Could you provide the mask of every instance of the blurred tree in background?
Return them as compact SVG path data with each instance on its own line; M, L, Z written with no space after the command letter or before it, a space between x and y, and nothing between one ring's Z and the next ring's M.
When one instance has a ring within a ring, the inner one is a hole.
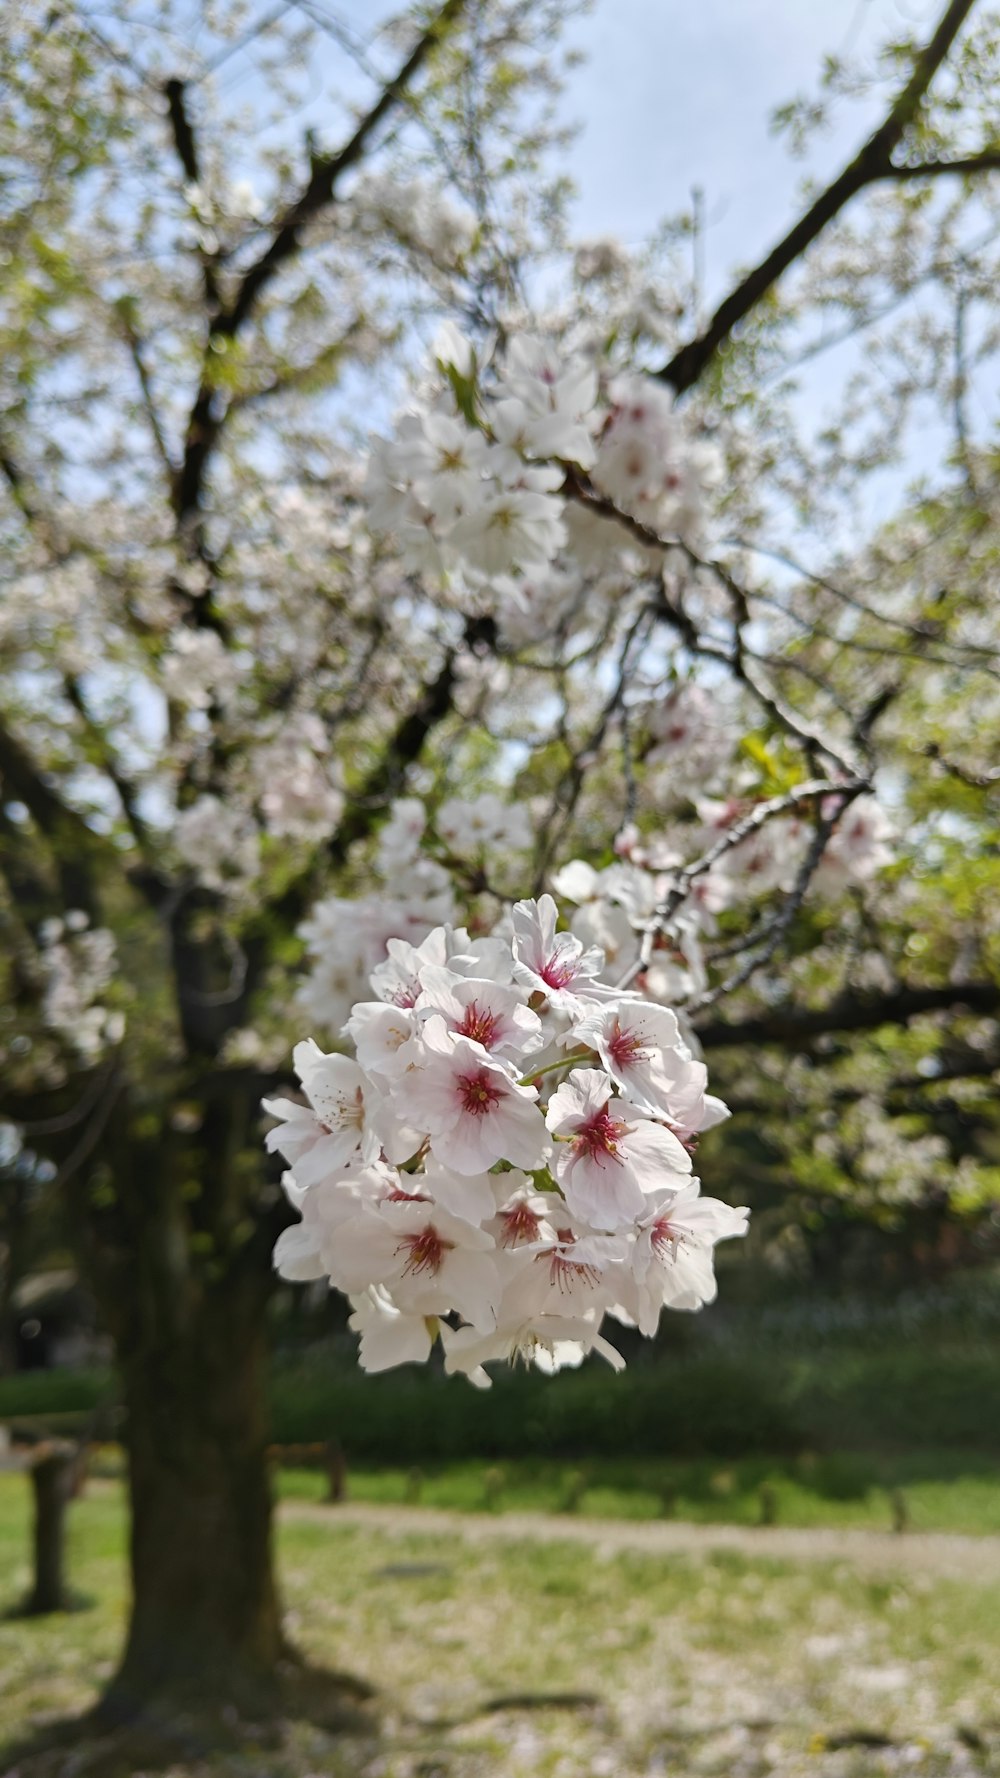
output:
M556 881L576 929L686 1014L737 1117L705 1145L716 1185L759 1180L764 1243L862 1218L940 1248L940 1224L981 1229L999 1194L995 1076L1000 1063L995 431L999 23L987 9L953 0L923 43L893 42L871 69L830 63L819 97L790 106L782 122L800 147L835 105L878 99L884 120L832 185L808 192L799 221L705 320L688 271L694 219L680 216L643 248L568 240L558 70L564 0L450 0L436 12L415 9L362 45L325 7L187 9L17 7L1 53L7 102L0 125L0 524L3 540L0 862L5 984L3 1114L26 1152L47 1159L116 1346L128 1415L134 1607L108 1710L131 1713L162 1691L241 1697L274 1674L284 1649L271 1558L263 1369L272 1244L290 1215L261 1150L260 1097L286 1076L289 1039L307 1020L333 1038L384 943L459 916L487 931L511 900ZM548 494L575 549L511 578L442 567L434 523L363 480L369 429L391 432L399 400L425 401L427 348L450 321L476 350L464 369L432 352L458 414L476 420L483 378L521 334L591 360L606 403L593 478L562 456ZM677 463L666 498L632 500L611 474L616 437L648 400ZM817 423L808 366L847 343L840 402ZM21 1204L13 1145L0 1196L6 1276L14 1276ZM305 126L298 107L333 62L347 94ZM930 411L950 417L940 451L913 476L913 441ZM410 848L387 843L410 813L418 830ZM690 866L721 843L722 872Z

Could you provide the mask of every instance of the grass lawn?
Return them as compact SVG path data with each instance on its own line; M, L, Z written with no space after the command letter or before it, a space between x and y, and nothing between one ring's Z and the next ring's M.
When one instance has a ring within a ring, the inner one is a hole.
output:
M359 1467L348 1475L348 1496L353 1500L382 1504L419 1504L470 1511L535 1511L633 1519L675 1518L701 1523L759 1524L764 1513L781 1526L890 1529L902 1493L910 1529L1000 1535L1000 1464L981 1453L940 1450L881 1458L848 1455L781 1459L751 1458L735 1462L597 1459L587 1465L525 1458L491 1465L480 1460L409 1468ZM282 1497L321 1501L326 1493L326 1478L317 1470L284 1469L277 1481Z
M805 1566L719 1551L665 1558L630 1553L601 1558L571 1544L523 1545L500 1538L474 1548L443 1537L350 1527L331 1514L287 1517L280 1530L280 1565L292 1636L314 1661L353 1672L378 1687L382 1707L369 1733L338 1739L306 1719L287 1723L278 1740L248 1731L242 1750L203 1760L177 1755L169 1778L516 1778L765 1778L851 1778L913 1769L929 1775L1000 1772L1000 1592L993 1583L938 1581L902 1569L893 1579L855 1572L846 1562ZM101 1483L70 1509L70 1568L73 1584L94 1600L90 1610L45 1620L0 1622L0 1743L43 1719L85 1708L112 1663L123 1627L126 1597L122 1500L115 1484ZM15 1602L27 1582L28 1489L23 1475L0 1475L0 1608ZM111 1778L110 1756L82 1743L0 1764L6 1778Z

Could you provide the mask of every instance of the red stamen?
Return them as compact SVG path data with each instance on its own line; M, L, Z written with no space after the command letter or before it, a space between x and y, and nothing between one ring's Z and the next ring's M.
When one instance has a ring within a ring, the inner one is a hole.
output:
M396 1250L397 1254L405 1252L409 1255L403 1269L404 1276L414 1276L427 1272L433 1275L439 1271L446 1253L454 1249L454 1244L444 1240L432 1225L428 1225L420 1233L405 1237Z
M541 1259L548 1262L550 1283L565 1293L570 1287L575 1276L580 1278L593 1288L598 1283L600 1274L598 1268L592 1265L570 1260L562 1250L557 1249L549 1254L537 1256ZM557 1230L558 1239L567 1246L575 1242L576 1238L570 1229Z
M566 987L574 980L577 972L575 961L559 963L554 959L550 959L539 967L538 974L543 981L550 987L558 990Z
M479 1043L488 1050L496 1044L500 1017L486 1008L480 1008L475 999L468 1006L459 1029L459 1034Z
M618 1143L627 1126L624 1121L614 1119L606 1107L591 1117L589 1121L576 1132L573 1138L573 1147L579 1153L585 1153L593 1160L600 1162L609 1159L621 1162Z
M634 1033L622 1030L620 1023L616 1020L614 1030L607 1044L608 1053L614 1065L620 1070L624 1070L638 1061L647 1059L649 1052L645 1049L641 1037Z
M650 1241L652 1249L661 1260L674 1260L682 1238L680 1234L672 1228L668 1218L664 1217L653 1224L650 1230Z
M532 1210L528 1204L523 1201L500 1213L503 1226L501 1238L501 1246L509 1248L538 1239L542 1219Z
M482 1116L492 1111L504 1096L495 1079L484 1068L476 1073L457 1077L457 1084L461 1098L463 1109L475 1116Z

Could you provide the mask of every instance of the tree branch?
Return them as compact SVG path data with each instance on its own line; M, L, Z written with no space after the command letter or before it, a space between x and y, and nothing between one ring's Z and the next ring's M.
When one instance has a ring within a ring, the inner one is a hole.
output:
M93 916L96 908L90 860L99 840L81 816L67 806L51 788L18 739L0 722L0 775L6 791L24 804L50 847L67 908L79 908Z
M719 306L703 332L680 349L656 375L679 394L694 386L723 343L790 266L804 253L854 196L871 184L887 179L902 180L922 176L916 167L894 167L891 156L915 118L932 81L974 5L976 0L951 0L930 40L917 57L910 77L893 102L884 120L858 153L763 260L747 274ZM987 170L995 161L991 150L983 160L980 156L967 157L967 162L929 163L930 176L943 170L965 172Z
M1000 171L1000 148L985 148L967 156L890 166L880 175L880 179L901 182L945 176L971 176L990 171Z
M273 377L270 381L255 388L235 393L230 399L228 412L234 412L281 395L302 389L309 390L318 379L333 375L337 370L341 359L352 342L363 334L366 324L363 315L358 314L350 322L339 339L331 342L306 364L291 367Z
M50 519L36 499L35 494L22 468L4 440L0 437L0 470L9 487L11 495L27 526L38 535L43 543L54 557L59 558L65 554L65 548Z
M352 845L369 834L391 797L401 789L407 769L419 758L428 735L452 711L455 686L455 662L453 650L448 652L435 679L424 687L415 705L401 720L382 753L348 803L345 812L324 853L324 865L342 866ZM287 886L274 903L262 910L266 922L277 920L282 930L297 924L305 914L316 891L316 876L313 866ZM251 974L259 961L251 946Z
M867 1085L823 1086L823 1106L853 1104L876 1095L890 1115L904 1115L910 1111L932 1119L942 1106L924 1097L935 1089L958 1083L992 1080L1000 1068L1000 1055L996 1051L983 1053L965 1048L956 1059L946 1062L937 1074L900 1076L882 1086ZM759 1119L778 1117L787 1123L787 1098L783 1095L771 1101L764 1097L734 1099L728 1096L726 1102L733 1117L752 1115ZM992 1105L991 1095L980 1102ZM962 1109L970 1109L967 1101Z
M684 1010L691 1014L716 1003L750 981L756 973L771 962L791 928L838 823L848 805L862 791L860 786L846 788L842 793L830 792L829 801L836 801L836 807L823 813L823 798L816 807L816 822L814 835L791 888L786 894L777 914L765 932L759 935L759 944L748 948L750 954L730 975L686 1003Z
M174 145L188 184L197 185L201 180L195 135L186 107L186 82L174 77L164 81L163 90L167 103ZM202 270L206 304L214 314L221 306L221 296L211 255L200 250L199 254Z
M156 452L165 473L167 489L172 493L177 473L177 466L172 458L154 395L143 348L143 341L133 325L128 302L122 301L115 305L125 341L137 376L143 404Z
M237 336L281 266L300 251L303 231L333 201L340 178L360 161L380 124L405 95L406 90L434 48L461 13L466 0L446 0L397 73L385 86L373 108L362 118L350 139L335 155L313 157L310 179L298 198L280 215L267 248L244 274L228 307L219 306L212 320L206 355L206 368L214 351ZM216 390L210 376L204 373L190 416L175 497L175 513L182 526L199 508L207 465L226 417L216 406Z
M140 851L145 853L149 836L144 822L137 808L136 789L123 772L107 737L88 707L80 682L75 675L67 674L64 678L64 687L68 700L79 717L85 735L101 768L105 772L116 792L127 824Z
M956 779L967 787L987 791L1000 786L1000 767L994 767L982 772L977 772L946 757L936 743L929 743L924 749L925 756L938 764L945 774Z
M728 568L718 559L700 557L683 538L676 536L665 538L599 493L587 476L573 465L566 465L561 493L589 510L617 523L645 549L679 552L691 567L714 573L729 595L734 609L734 642L729 646L704 638L679 599L671 599L664 584L660 588L656 615L676 629L688 651L697 656L722 661L779 725L808 748L826 755L840 774L849 779L863 776L863 766L808 723L772 689L762 684L746 663L757 657L745 647L740 628L749 617L749 595L737 582Z
M950 1012L956 1017L972 1014L996 1015L1000 1010L1000 984L989 980L934 986L903 986L883 994L847 994L838 997L826 1007L803 1009L790 1006L743 1020L715 1022L695 1027L700 1042L705 1049L770 1044L793 1050L804 1048L817 1039L836 1032L872 1031L889 1024L904 1024L923 1013Z

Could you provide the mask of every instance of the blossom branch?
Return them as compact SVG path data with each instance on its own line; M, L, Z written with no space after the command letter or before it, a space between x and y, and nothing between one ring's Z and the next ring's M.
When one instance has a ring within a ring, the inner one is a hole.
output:
M921 177L921 163L897 166L891 158L920 109L929 86L973 8L976 0L951 0L928 43L918 55L909 79L892 103L885 119L857 154L768 255L748 273L718 307L704 331L680 349L656 375L680 394L693 386L738 325L858 193L876 182ZM994 150L984 150L982 156L966 157L963 161L922 163L929 177L946 172L971 173L992 170L996 160Z
M689 865L671 873L669 888L650 919L643 924L643 937L638 958L615 986L618 993L628 989L649 966L653 956L656 939L666 928L689 894L694 883L709 872L730 851L776 817L833 794L840 800L837 819L849 802L872 788L868 779L859 778L847 783L834 785L826 780L812 780L786 793L759 803L745 815L734 821L706 851ZM803 881L798 903L793 906L789 920L793 917L821 855L822 847L809 865L809 873Z
M785 897L777 914L762 936L762 948L754 947L746 961L727 978L686 1003L686 1011L692 1013L716 1003L750 981L759 969L766 967L776 954L802 905L810 883L821 862L827 845L846 807L860 793L863 786L859 785L840 794L836 792L830 793L836 801L836 807L827 813L819 813L813 838L790 891Z
M700 1043L705 1049L770 1044L795 1050L836 1032L874 1031L885 1025L902 1025L925 1013L949 1012L956 1016L982 1014L993 1016L1000 1012L1000 982L982 980L927 986L903 985L887 993L871 994L860 993L840 995L824 1007L803 1009L791 1005L742 1020L720 1021L696 1027Z
M164 81L163 92L166 99L174 146L188 185L197 185L200 181L200 169L195 136L186 103L187 85L181 79L174 77ZM206 305L212 313L221 307L221 297L212 255L203 249L199 249Z
M892 165L886 169L880 178L901 182L945 176L960 176L973 177L985 172L1000 171L1000 148L988 147L964 156Z
M573 754L569 765L553 793L547 817L543 825L543 840L536 875L537 887L543 883L549 864L572 817L582 790L587 770L600 749L615 715L623 708L633 650L648 631L655 609L649 602L644 602L627 630L621 648L614 684L585 743ZM557 815L562 817L555 827Z
M947 774L970 788L987 791L1000 785L1000 767L991 768L983 772L975 772L957 762L945 757L937 744L931 743L925 749L925 756L935 761Z
M414 77L463 9L466 0L446 0L395 76L386 83L376 103L359 123L351 137L336 154L313 157L308 184L278 219L268 246L243 275L229 306L218 305L211 323L203 374L188 421L182 466L178 475L174 506L179 525L185 526L200 505L208 463L224 422L226 410L218 407L216 387L209 370L212 355L237 337L280 268L301 250L303 232L334 199L341 178L361 160L382 122L403 99Z
M589 479L578 469L567 465L562 492L593 512L621 525L645 549L678 550L692 567L714 574L729 593L736 615L734 643L729 647L705 638L679 599L671 599L664 587L660 590L657 609L662 618L677 629L690 653L723 662L783 729L812 750L824 753L846 778L857 777L862 768L824 735L813 728L773 690L763 685L746 662L755 658L744 644L740 631L748 616L750 595L741 587L729 569L715 558L703 558L682 537L665 538L636 518L622 511L615 503L598 493Z

